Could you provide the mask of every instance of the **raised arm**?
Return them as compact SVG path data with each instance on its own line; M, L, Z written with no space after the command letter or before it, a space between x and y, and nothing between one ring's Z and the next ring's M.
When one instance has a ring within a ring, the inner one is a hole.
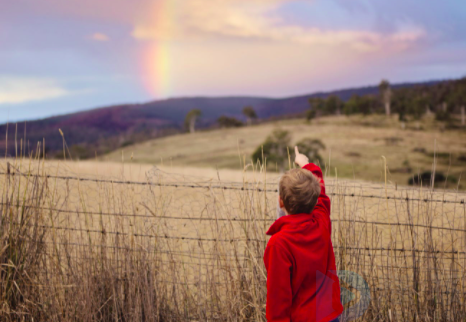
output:
M304 169L311 171L320 181L321 187L321 191L316 205L312 213L318 216L321 216L324 221L331 231L330 216L330 199L326 194L322 171L316 164L310 163L308 158L304 155L299 153L298 147L295 147L296 158L295 159L295 163Z

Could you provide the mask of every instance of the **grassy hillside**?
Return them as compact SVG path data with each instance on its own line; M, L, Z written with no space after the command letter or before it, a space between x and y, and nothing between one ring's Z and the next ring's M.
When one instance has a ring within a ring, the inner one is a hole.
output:
M403 130L395 114L390 120L380 115L371 116L336 116L321 118L308 123L303 120L288 120L240 128L205 131L193 134L182 134L154 140L120 149L102 158L102 160L118 161L124 157L126 161L132 158L133 162L182 166L242 169L242 160L246 160L246 164L250 162L252 153L276 127L291 131L293 144L307 137L321 139L327 148L322 153L328 175L349 178L377 181L384 181L382 156L386 157L389 170L388 178L392 183L407 184L409 178L418 173L431 170L436 152L436 170L452 178L449 187L454 187L466 167L466 132L462 130L454 130L444 131L438 123L429 118L416 122L409 122Z

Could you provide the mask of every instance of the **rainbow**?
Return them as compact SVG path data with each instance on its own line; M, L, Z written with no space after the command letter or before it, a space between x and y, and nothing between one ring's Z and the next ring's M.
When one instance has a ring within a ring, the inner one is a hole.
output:
M153 28L157 33L155 39L151 40L147 48L144 49L142 61L144 80L143 79L144 86L151 95L157 98L164 98L169 96L173 93L172 70L172 64L171 43L173 40L173 32L176 21L176 0L161 0L155 2L150 10L154 14L153 19L154 23Z

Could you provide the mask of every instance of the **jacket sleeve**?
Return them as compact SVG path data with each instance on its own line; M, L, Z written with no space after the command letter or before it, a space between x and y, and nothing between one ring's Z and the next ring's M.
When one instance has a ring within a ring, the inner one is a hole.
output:
M266 314L266 318L268 322L287 322L291 321L292 292L291 285L291 275L292 263L290 255L282 246L269 242L265 250L264 261L267 271L267 291Z
M330 212L330 198L326 195L326 191L322 172L320 168L316 165L312 163L309 163L302 168L312 172L320 181L321 187L321 191L316 205L312 213L319 219L323 220L328 228L330 233L331 229Z

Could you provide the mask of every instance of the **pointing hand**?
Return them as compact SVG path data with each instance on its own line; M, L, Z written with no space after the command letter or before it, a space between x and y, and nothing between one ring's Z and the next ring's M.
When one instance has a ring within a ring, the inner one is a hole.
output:
M309 163L309 160L307 156L303 154L300 154L297 146L295 146L295 162L298 166L303 167Z

